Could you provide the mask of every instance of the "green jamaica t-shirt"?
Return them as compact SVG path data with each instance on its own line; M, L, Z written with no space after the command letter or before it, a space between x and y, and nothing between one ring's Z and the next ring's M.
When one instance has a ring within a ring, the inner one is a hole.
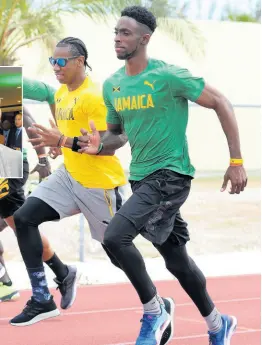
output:
M193 77L188 70L153 59L149 59L147 67L140 74L133 76L126 75L125 67L120 69L105 81L103 88L103 95L107 110L107 122L111 124L122 124L128 138L131 148L132 159L130 167L130 180L140 180L160 169L169 169L184 175L194 176L195 170L190 161L186 133L188 118L188 100L196 101L202 93L205 84L202 78Z

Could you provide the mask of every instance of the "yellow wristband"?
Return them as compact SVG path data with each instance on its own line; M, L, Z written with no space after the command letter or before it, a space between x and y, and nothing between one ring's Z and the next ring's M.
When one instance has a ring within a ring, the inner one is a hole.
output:
M243 165L243 159L239 159L231 158L230 161L230 165L234 165L232 166L239 165Z

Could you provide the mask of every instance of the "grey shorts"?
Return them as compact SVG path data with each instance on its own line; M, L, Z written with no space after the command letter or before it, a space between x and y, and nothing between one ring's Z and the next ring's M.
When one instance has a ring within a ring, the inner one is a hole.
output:
M57 211L60 216L60 219L81 213L82 213L88 221L92 238L102 243L107 226L114 215L120 208L127 198L126 196L127 186L118 187L109 190L94 188L87 188L83 186L71 177L71 176L63 166L58 169L44 181L40 183L38 187L31 193L29 197L35 197L40 199Z

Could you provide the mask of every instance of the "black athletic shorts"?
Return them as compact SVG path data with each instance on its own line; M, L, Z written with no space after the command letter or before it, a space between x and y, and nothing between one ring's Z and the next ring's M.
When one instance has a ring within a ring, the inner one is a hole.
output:
M180 209L188 197L190 190L192 177L186 175L182 175L167 169L163 169L157 171L140 181L130 181L131 186L133 193L131 197L124 203L118 213L131 221L144 237L153 243L160 245L164 243L168 238L173 241L175 245L184 245L190 239L187 224L182 218L180 213Z
M0 187L0 217L4 219L9 217L13 215L23 204L25 200L24 188L23 188L28 178L29 172L29 163L25 160L23 162L23 178L16 179L14 178L9 179L5 179L1 182Z

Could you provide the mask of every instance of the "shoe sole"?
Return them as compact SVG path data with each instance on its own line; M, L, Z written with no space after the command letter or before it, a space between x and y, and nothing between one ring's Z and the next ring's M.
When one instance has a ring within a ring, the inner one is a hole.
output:
M75 302L77 289L78 275L78 271L76 271L76 275L73 283L73 294L69 304L64 307L63 307L61 303L60 306L63 310L69 309L73 304Z
M169 314L168 313L168 318L161 330L160 337L159 341L158 339L156 345L161 345L161 341L164 333L165 331L171 323L171 318ZM166 343L167 345L167 342Z
M29 321L21 323L14 323L10 322L11 325L21 327L25 326L29 326L44 320L51 318L56 317L60 315L60 311L57 309L54 310L49 312L43 313L40 314L35 317Z
M231 338L233 335L236 329L237 325L237 318L233 316L231 316L232 320L232 324L228 332L226 345L230 345L230 342Z
M171 327L171 332L169 338L165 340L163 340L163 335L161 341L159 345L165 345L169 343L172 339L174 334L174 321L175 305L174 300L171 298L164 298L169 301L171 307L170 310L170 317L171 321L167 328L166 329L169 327ZM163 333L164 335L164 332Z
M20 295L18 291L14 291L16 292L12 292L11 294L4 296L0 298L0 302L10 302L18 300L20 297Z

